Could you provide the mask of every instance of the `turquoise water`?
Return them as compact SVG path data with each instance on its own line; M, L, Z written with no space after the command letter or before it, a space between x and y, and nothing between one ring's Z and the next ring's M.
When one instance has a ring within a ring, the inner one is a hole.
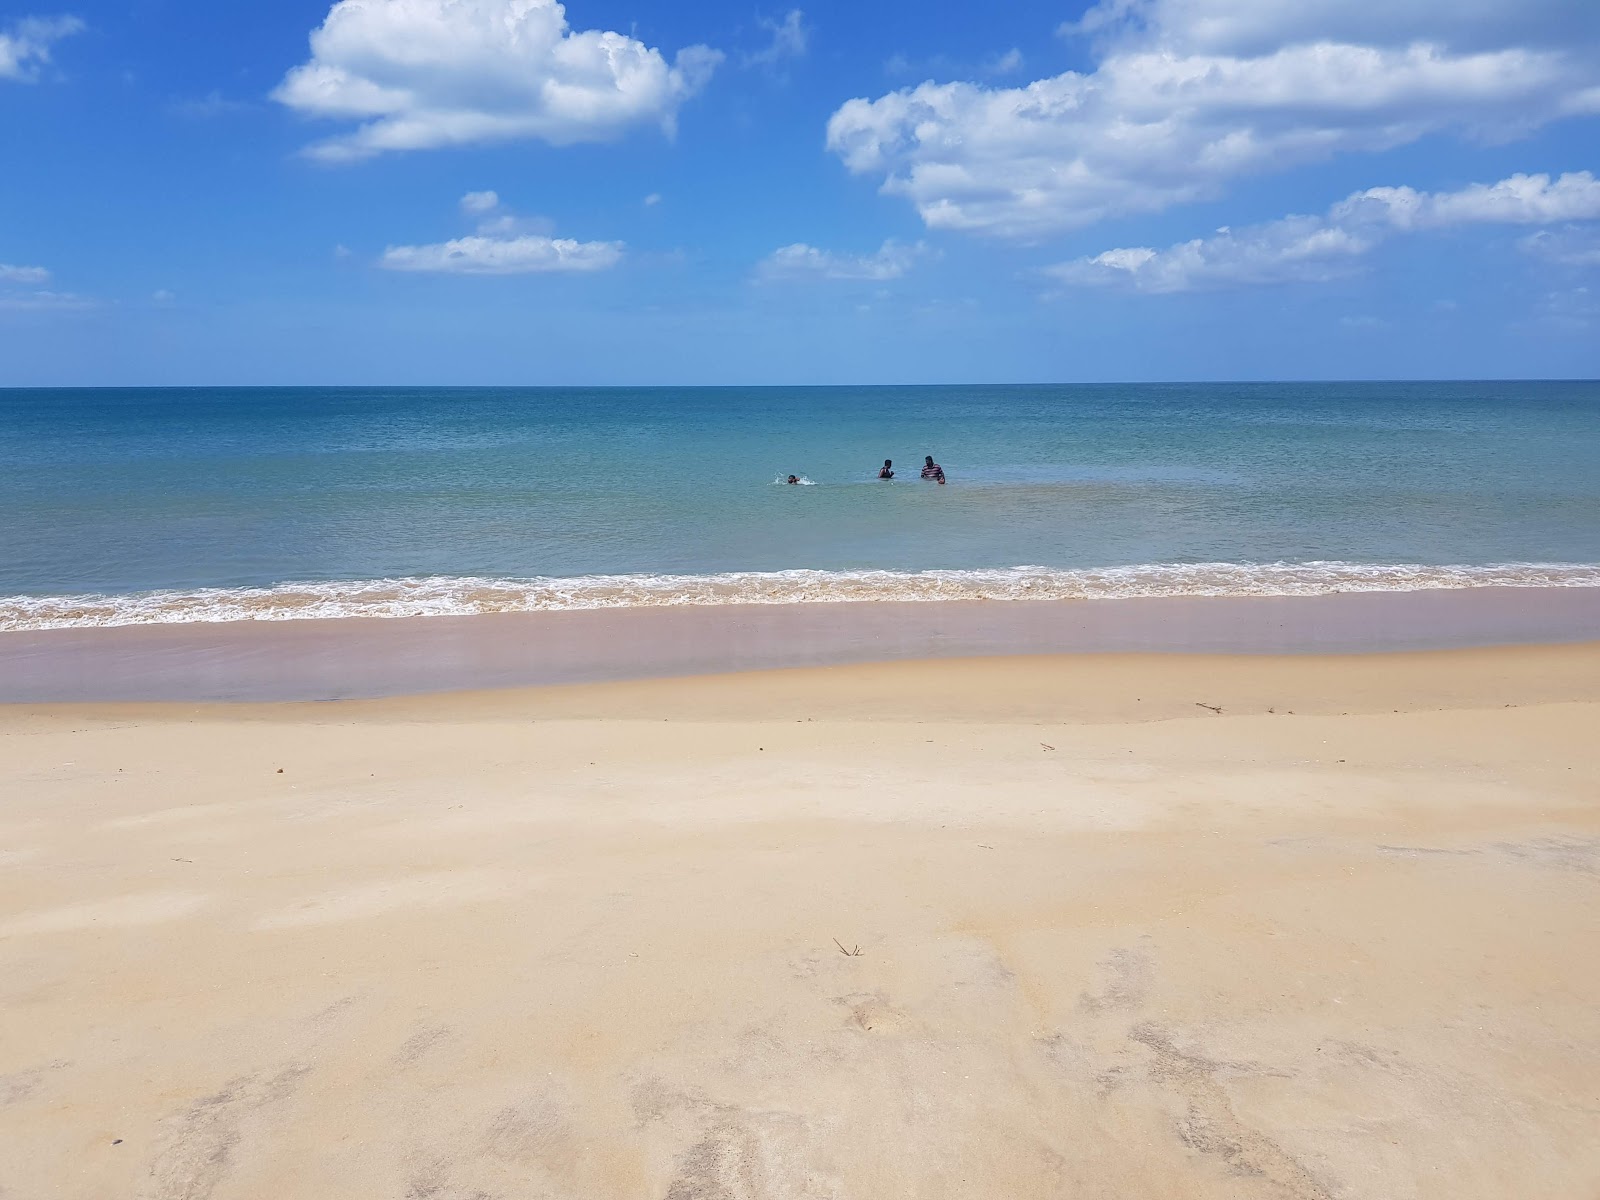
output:
M1600 584L1600 383L1357 384L764 389L204 389L0 390L0 629L127 622L758 600L1322 591L1511 582ZM944 489L916 479L923 454L934 454L950 477ZM882 458L893 457L901 475L889 485L873 479ZM795 488L777 481L792 472L812 482Z

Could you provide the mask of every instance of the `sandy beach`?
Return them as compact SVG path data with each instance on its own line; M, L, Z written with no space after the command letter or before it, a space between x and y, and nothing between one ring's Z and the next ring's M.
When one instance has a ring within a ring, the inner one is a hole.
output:
M905 662L333 703L6 706L0 719L0 1195L9 1200L387 1200L996 1197L1594 1200L1600 1193L1600 742L1600 644L1337 656L1074 655Z

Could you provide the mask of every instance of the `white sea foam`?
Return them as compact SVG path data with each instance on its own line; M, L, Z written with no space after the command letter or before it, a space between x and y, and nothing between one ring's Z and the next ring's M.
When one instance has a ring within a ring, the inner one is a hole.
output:
M270 587L152 591L130 595L0 596L0 631L177 623L344 618L388 618L660 606L970 600L1078 600L1170 596L1296 596L1354 592L1501 587L1600 587L1600 564L1507 564L1472 566L1377 565L1333 561L1260 564L1161 564L1089 569L1027 568L906 572L797 570L689 575L640 574L514 579L441 577L283 584Z

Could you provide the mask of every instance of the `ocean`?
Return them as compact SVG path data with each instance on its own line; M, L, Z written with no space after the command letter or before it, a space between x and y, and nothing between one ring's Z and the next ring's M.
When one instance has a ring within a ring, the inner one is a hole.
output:
M684 604L1198 595L1289 595L1494 585L1600 586L1600 383L1486 382L815 388L500 389L385 388L0 390L0 630L251 619L415 615ZM945 467L948 487L917 479L925 453ZM884 457L896 461L893 483L874 478Z

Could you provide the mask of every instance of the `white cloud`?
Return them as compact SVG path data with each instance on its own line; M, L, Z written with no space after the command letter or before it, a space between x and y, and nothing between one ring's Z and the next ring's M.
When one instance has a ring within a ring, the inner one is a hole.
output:
M625 248L622 242L601 241L585 242L553 237L553 224L545 219L519 217L505 208L496 191L469 192L459 201L463 213L480 217L473 235L433 244L388 246L377 263L382 268L400 271L484 275L505 275L552 272L586 272L607 269L621 261Z
M1433 0L1397 0L1377 6L1341 0L1107 0L1073 28L1096 35L1097 67L1007 89L970 82L924 83L877 98L849 100L828 121L828 144L852 172L882 177L882 191L909 199L929 226L1025 239L1218 194L1234 179L1356 151L1379 151L1439 133L1508 138L1565 116L1600 112L1600 6L1589 0L1464 1L1448 7Z
M1011 74L1022 69L1025 61L1023 54L1019 48L1014 47L1004 53L993 57L985 61L984 69L987 73L997 75Z
M810 30L805 26L803 10L791 9L781 22L766 18L757 19L759 24L771 37L769 44L761 50L743 55L744 66L773 65L783 60L803 57L808 49Z
M1537 257L1566 266L1579 267L1600 267L1600 230L1570 226L1559 230L1541 230L1522 239L1519 243L1521 249Z
M16 283L34 285L47 283L51 277L50 271L44 268L35 266L22 266L0 263L0 282Z
M804 243L796 243L776 250L758 265L758 274L764 279L817 279L882 281L898 278L910 270L917 260L930 252L923 242L908 245L889 239L874 254L855 256L822 250Z
M175 293L167 289L160 289L152 293L151 297L151 301L158 305L167 305L175 302L176 298Z
M1408 187L1377 187L1355 194L1334 209L1334 216L1346 222L1368 219L1381 220L1400 229L1422 229L1469 223L1544 224L1600 217L1600 182L1588 171L1566 173L1552 181L1547 174L1518 174L1492 184L1475 184L1451 193L1419 193Z
M91 298L72 293L37 290L30 292L0 293L0 309L18 311L76 311L96 307L98 302Z
M52 280L52 271L38 266L21 266L0 262L0 284L19 285L11 290L0 290L0 310L17 311L58 310L80 310L96 307L99 301L74 293L49 290L43 286Z
M1553 46L1600 39L1600 16L1587 0L1457 0L1446 6L1435 0L1386 0L1382 5L1339 0L1297 0L1292 5L1279 0L1101 0L1081 20L1062 25L1062 35L1088 34L1119 40L1141 40L1193 53L1262 54L1282 45L1322 41L1389 46L1431 42L1464 52L1508 45Z
M1331 207L1325 216L1294 216L1237 231L1225 229L1208 238L1196 239L1159 250L1147 247L1120 248L1045 269L1047 275L1071 286L1120 285L1151 293L1170 293L1232 286L1323 281L1352 273L1361 258L1386 238L1398 233L1472 224L1540 224L1600 218L1600 182L1590 172L1575 172L1552 179L1547 175L1516 175L1490 185L1474 184L1454 192L1430 193L1407 188L1380 187L1358 192Z
M1293 217L1236 233L1226 229L1210 238L1196 239L1159 251L1146 247L1112 249L1087 259L1046 268L1046 274L1064 283L1076 285L1124 284L1142 292L1169 293L1232 285L1324 281L1349 273L1355 260L1373 248L1374 240L1326 225L1319 217Z
M503 238L520 235L549 235L554 233L554 222L544 217L522 217L505 210L493 210L477 223L476 232L482 236Z
M0 32L0 80L31 82L38 78L39 69L51 61L52 46L56 41L83 31L86 27L82 20L73 16L50 17L30 17L19 20Z
M385 152L536 138L555 145L610 140L634 125L655 124L671 132L679 106L706 83L722 55L706 46L688 46L669 65L660 51L622 33L570 30L563 5L555 0L339 0L311 36L311 61L291 70L273 94L277 100L309 116L361 121L354 131L310 147L309 154L327 160L350 160Z
M653 207L661 203L662 197L660 193L650 193L644 197L643 202L644 206L649 207Z
M621 242L582 242L539 235L526 235L509 238L493 238L473 235L438 244L387 247L378 265L389 270L477 275L506 275L551 272L588 272L611 268L621 260L624 248Z

